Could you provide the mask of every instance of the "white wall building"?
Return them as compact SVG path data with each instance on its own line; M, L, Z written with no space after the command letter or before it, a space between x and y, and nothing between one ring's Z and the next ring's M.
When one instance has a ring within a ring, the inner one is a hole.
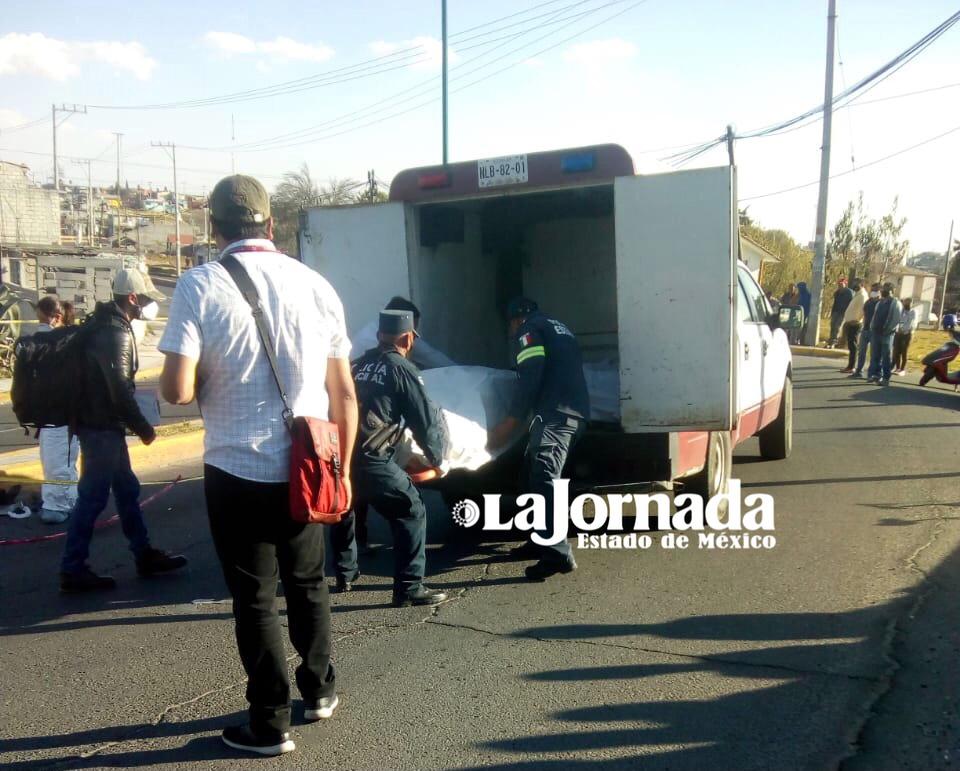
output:
M0 244L8 245L21 244L48 245L60 243L60 196L57 192L32 185L27 178L28 166L0 160Z

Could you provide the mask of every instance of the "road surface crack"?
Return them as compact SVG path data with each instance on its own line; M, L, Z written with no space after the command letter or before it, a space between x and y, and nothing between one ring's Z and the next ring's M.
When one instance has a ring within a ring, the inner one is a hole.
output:
M891 693L896 685L896 674L903 666L896 654L897 643L906 633L906 624L913 621L929 597L940 585L919 563L920 556L935 544L946 529L945 513L948 507L936 506L934 514L935 524L928 540L912 552L904 561L910 571L920 578L913 590L914 597L905 612L890 619L886 625L880 651L887 665L877 682L881 684L862 707L858 725L853 726L848 751L838 759L837 767L841 768L856 757L865 749L866 733L872 720L877 717L882 703Z

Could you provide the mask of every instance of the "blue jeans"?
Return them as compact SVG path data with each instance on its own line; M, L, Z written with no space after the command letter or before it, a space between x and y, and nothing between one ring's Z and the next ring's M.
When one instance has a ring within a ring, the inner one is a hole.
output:
M860 336L856 367L856 373L861 374L865 365L867 354L871 341L871 330L868 328L864 328L861 332Z
M548 522L552 521L554 502L553 480L562 478L569 454L585 430L586 422L558 412L544 412L536 416L532 423L524 463L524 476L525 492L544 495ZM543 559L549 561L567 561L573 556L567 539L554 545L539 547Z
M123 532L136 558L151 546L139 502L140 483L132 470L124 434L120 431L80 429L78 433L82 460L77 502L70 517L61 569L64 573L75 573L84 569L89 553L89 548L96 520L106 507L112 489Z
M892 368L892 349L894 334L885 335L878 333L874 333L874 338L872 341L870 367L868 373L868 378L874 378L879 377L883 379L890 379Z
M401 596L417 590L422 585L425 573L426 511L418 491L407 473L391 460L370 459L358 455L354 467L354 483L358 506L370 505L389 522L393 536L394 566L394 594ZM331 543L334 554L336 575L348 581L354 581L359 573L357 550L355 513L351 513L340 522L330 527Z

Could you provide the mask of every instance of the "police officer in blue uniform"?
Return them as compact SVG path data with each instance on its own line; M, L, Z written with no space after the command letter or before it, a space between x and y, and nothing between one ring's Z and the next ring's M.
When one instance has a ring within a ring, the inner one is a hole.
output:
M519 387L508 417L492 431L490 442L492 447L502 446L531 415L524 465L525 492L544 495L548 517L553 509L553 480L561 478L569 454L583 433L589 416L589 399L579 347L575 337L566 325L540 312L535 301L521 297L510 302L507 311L511 334L516 344L516 359ZM531 542L513 551L514 556L538 558L537 562L527 567L525 573L530 580L542 581L555 574L572 572L577 566L568 542L564 540L554 546L539 546Z
M446 600L447 594L424 586L425 562L426 511L418 491L408 475L393 459L404 429L408 426L430 465L440 468L449 442L446 424L441 411L429 400L418 370L408 359L417 335L413 313L408 310L383 310L379 318L378 346L367 351L351 365L359 404L359 426L353 465L353 490L358 504L370 504L389 521L393 536L395 560L393 603L396 607L437 604ZM352 513L331 528L331 540L335 555L337 591L349 591L359 575L355 526L355 517Z

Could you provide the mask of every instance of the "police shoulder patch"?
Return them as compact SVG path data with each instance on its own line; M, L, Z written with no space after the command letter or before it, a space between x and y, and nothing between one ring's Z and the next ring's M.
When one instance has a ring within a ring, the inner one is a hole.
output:
M530 333L525 333L524 335L520 336L519 341L521 348L525 347L533 343L533 335Z

